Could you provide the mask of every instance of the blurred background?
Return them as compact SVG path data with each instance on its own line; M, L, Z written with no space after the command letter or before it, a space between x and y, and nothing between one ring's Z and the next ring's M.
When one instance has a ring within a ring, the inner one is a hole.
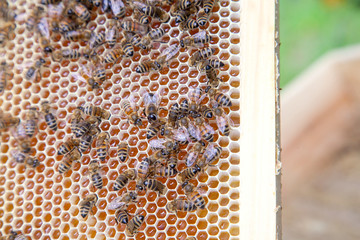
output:
M280 18L281 60L280 64L282 95L282 126L283 198L283 240L317 240L360 239L360 77L360 0L280 0Z

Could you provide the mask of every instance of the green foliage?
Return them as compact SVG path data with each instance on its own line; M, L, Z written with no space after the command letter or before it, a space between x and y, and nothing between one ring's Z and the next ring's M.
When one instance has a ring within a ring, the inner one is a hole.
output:
M332 49L354 44L360 43L360 0L339 1L339 3L327 6L326 2L331 2L324 0L282 0L280 3L280 36L281 44L280 53L281 59L280 63L281 77L281 86L284 86L321 56Z

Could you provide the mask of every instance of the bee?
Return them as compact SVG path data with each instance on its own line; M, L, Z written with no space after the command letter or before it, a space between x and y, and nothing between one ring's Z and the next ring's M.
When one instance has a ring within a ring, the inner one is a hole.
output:
M201 116L200 111L200 105L201 101L205 98L206 95L203 94L203 90L201 88L197 87L198 88L192 89L189 93L189 97L190 103L188 106L188 113L191 117L196 118Z
M0 237L0 240L27 240L27 237L20 233L20 234L16 232L13 231L12 230L8 236L4 236Z
M156 136L160 130L161 127L163 123L159 121L154 121L156 122L152 123L148 126L147 133L147 139L150 139Z
M9 68L5 60L0 62L0 93L1 95L4 91L7 85L7 81L10 75Z
M176 141L169 140L163 139L154 139L156 140L151 140L149 143L151 149L155 151L158 150L162 150L162 149L167 152L176 151L178 147L178 145Z
M57 129L57 121L55 116L51 113L51 109L52 109L48 101L43 101L41 104L41 111L44 115L45 121L47 125L48 125L51 130L56 131Z
M179 173L176 177L178 181L178 182L183 183L188 181L193 178L195 178L197 175L201 170L201 168L196 164L192 167L190 167L185 169Z
M199 110L200 114L201 112L202 117L209 119L211 119L213 116L213 112L211 108L206 105L200 105Z
M200 61L200 63L198 63L198 70L201 71L209 71L211 67L212 68L217 69L222 67L225 66L224 62L223 62L218 59L208 59L206 60Z
M121 174L120 174L116 180L113 188L115 192L116 191L121 190L123 188L128 184L129 180L135 180L137 176L137 172L136 169L128 169Z
M176 57L180 50L180 46L177 44L173 44L164 50L155 61L154 63L156 68L155 70L160 70L165 66L163 65L168 65L170 60Z
M147 25L141 24L137 22L131 21L133 20L127 19L129 20L123 20L120 26L125 31L132 32L144 35L145 34L149 31L149 27Z
M204 12L207 14L209 14L212 10L214 6L217 1L218 0L204 0L203 5Z
M88 44L91 50L92 49L93 49L100 46L101 45L105 43L105 34L101 32L102 33L97 33L97 34L93 32L92 32L91 36L89 40Z
M88 132L81 137L79 145L79 150L83 153L87 151L87 150L91 145L95 137L99 134L101 130L96 126L92 126Z
M43 16L44 12L44 7L39 5L38 5L31 11L27 18L26 23L25 21L26 28L28 31L32 31L34 29L38 22L41 17Z
M191 36L188 36L184 38L180 41L180 45L183 49L184 48L192 46L195 47L199 46L203 46L205 44L209 43L212 39L212 37L204 30L205 31L201 31Z
M70 152L74 149L79 146L80 142L80 140L78 139L71 138L61 144L57 153L57 155L62 155L66 154Z
M146 73L151 71L153 70L157 70L157 68L154 61L152 60L144 60L146 61L142 61L136 68L136 72L142 74L142 73Z
M75 1L72 1L68 6L67 11L69 15L75 14L81 21L86 22L86 23L90 21L90 13L86 7L82 4Z
M148 177L149 173L150 165L151 165L151 161L147 158L146 158L138 164L137 171L137 175L138 179L144 179ZM142 185L142 180L141 182L140 180L141 184L137 184L136 186L139 190L143 190Z
M170 152L169 157L167 162L168 166L172 168L176 168L177 166L178 160L177 153L175 152Z
M208 86L205 90L205 91L209 96L211 98L217 102L220 106L227 107L231 107L232 105L232 103L230 97L222 93L215 89L210 86Z
M214 134L215 132L213 128L201 118L197 118L195 122L199 127L201 136L203 139L209 142L213 142L214 140Z
M149 17L146 15L142 13L138 10L136 10L138 9L134 10L133 15L134 13L134 18L141 24L142 24L146 25L150 23Z
M123 18L124 17L126 12L125 13L125 9L126 11L124 3L120 0L110 0L110 7L113 13L115 19Z
M75 41L79 40L88 41L91 37L91 31L89 30L80 29L78 30L74 30L63 33L63 35L65 39L71 41Z
M180 0L182 1L178 1L175 6L176 6L176 9L183 10L189 9L193 4L195 2L192 0Z
M217 88L219 85L221 80L217 77L217 73L216 69L215 69L211 67L210 66L207 70L206 68L206 75L208 79L208 80L207 84L212 87L215 88Z
M121 142L118 146L117 152L119 160L122 162L125 162L127 160L129 151L130 150L129 146L127 142Z
M75 108L73 114L71 115L70 126L71 130L75 135L76 137L76 132L78 131L79 125L80 123L84 121L84 120L82 116L82 112L79 108Z
M86 106L85 108L81 107L79 107L83 112L84 113L90 116L93 116L98 117L98 118L107 120L110 119L111 114L107 110L100 108L102 107L95 106L91 104L91 105Z
M38 24L37 25L37 30L40 36L39 38L39 42L40 46L45 53L52 53L53 49L50 42L50 35L48 23L46 18L41 18Z
M70 59L72 60L79 59L81 56L82 55L79 50L75 49L65 49L61 50L57 50L52 53L52 60L55 61L59 62L64 59Z
M79 138L83 136L91 129L92 125L89 119L85 120L81 119L79 122L75 123L76 120L74 118L73 127L74 127L73 132L75 135L75 137Z
M127 42L128 42L132 45L136 47L141 47L142 49L146 49L146 46L143 45L141 41L141 39L142 39L140 35L135 33L129 32L125 32L125 38Z
M99 84L97 85L102 85L103 83L106 79L106 74L105 67L102 62L99 56L95 55L91 57L91 61L93 65L93 76L94 80Z
M160 135L164 137L172 139L173 137L174 139L174 132L178 129L174 129L172 128L167 124L165 124L161 126L160 131Z
M207 47L209 48L204 48L197 51L190 57L188 61L190 66L195 66L197 63L202 61L208 58L214 54L216 50L215 48Z
M126 193L122 196L118 197L111 201L108 207L109 210L115 210L121 208L125 206L127 207L129 203L137 203L137 198L138 194L134 191L129 191L131 192Z
M189 119L190 118L185 117L180 120L180 125L184 127L187 130L189 138L193 141L200 141L201 139L201 133L199 127L191 122Z
M205 150L202 158L206 161L204 162L209 165L210 164L220 158L220 156L222 152L222 148L219 146L213 143L211 144L209 144L207 148Z
M108 44L110 48L113 48L115 46L119 33L117 26L117 22L113 19L109 21L108 28L105 34L105 40L107 44Z
M201 8L197 14L197 22L198 22L200 26L205 26L205 25L209 20L210 15L208 13L207 14L203 8L202 9Z
M169 166L159 166L155 168L155 176L158 177L171 177L176 175L177 174L177 170L174 168L168 165Z
M221 107L218 107L214 109L214 112L216 120L217 125L219 130L223 135L228 136L229 136L230 132L230 127L229 120L224 111Z
M177 145L185 145L189 143L189 136L186 129L184 128L181 128L173 130L173 138L175 141L175 146L174 150L180 146Z
M145 219L145 216L141 215L137 214L139 215L136 215L128 222L126 227L125 232L128 237L133 237L138 231L138 230L141 226Z
M198 209L194 203L187 200L181 199L176 199L171 201L166 205L166 207L167 211L172 213L176 213L179 211L190 212L192 212Z
M182 184L182 187L185 192L185 194L190 202L193 202L196 206L197 208L201 209L205 209L206 204L205 201L205 200L198 191L198 190L192 183L186 182Z
M134 53L134 49L132 44L125 39L127 38L123 38L120 43L122 51L124 51L121 53L127 57L132 57Z
M69 153L67 153L64 157L64 158L60 163L58 167L58 170L60 174L66 173L67 172L71 169L73 162L76 162L80 160L81 156L81 154L79 150L77 149L75 149Z
M161 22L163 23L167 23L170 19L170 15L165 11L162 9L158 7L146 5L146 4L139 2L135 2L134 4L139 11L146 15L157 19Z
M198 22L195 20L191 18L189 18L185 21L180 23L179 28L182 31L184 31L198 28L199 26Z
M24 163L25 165L25 167L29 167L34 168L38 167L40 164L39 160L37 158L33 157L28 154L21 151L17 149L12 151L11 150L11 155L13 160L17 163Z
M80 208L80 215L84 218L86 218L90 211L91 213L92 211L92 209L96 204L98 200L98 196L94 193L95 194L90 194L83 199L79 204Z
M89 171L91 176L91 180L94 186L98 189L102 189L103 185L103 181L102 177L100 173L101 168L99 162L95 160L92 160L89 164Z
M107 52L103 58L104 63L111 63L115 64L121 56L125 55L126 54L123 49L124 48L115 48L108 52ZM127 49L128 51L130 50L128 49Z
M42 58L41 58L35 62L26 72L25 75L25 79L31 81L39 82L41 80L42 72L42 66L47 62Z
M190 167L198 160L199 156L203 153L204 147L205 144L202 142L197 142L192 148L190 152L187 155L185 159L186 165L186 166Z
M58 31L60 31L62 33L73 31L77 29L78 27L76 23L68 18L62 18L58 23L58 27L57 25Z
M138 114L136 107L133 105L133 101L131 104L129 100L123 100L121 106L121 107L123 111L127 116L129 121L135 125L138 126L142 126L142 121Z
M168 116L168 122L169 126L173 128L175 127L177 123L178 117L180 114L180 108L178 103L174 103L176 104L173 104L170 108Z
M36 108L31 106L25 115L25 120L24 124L26 135L31 138L32 137L33 137L37 130L38 117L38 113Z
M31 149L31 145L30 138L26 133L24 124L22 123L23 124L19 124L15 127L11 129L11 133L12 135L16 140L18 144L18 149L23 153L30 153ZM0 121L0 126L1 124L1 119ZM11 120L11 117L8 118Z
M158 192L159 195L162 194L164 195L167 191L167 189L165 185L159 181L155 179L148 179L144 181L143 184L147 189L152 190Z
M158 120L158 112L159 108L158 107L160 103L159 104L159 99L157 94L150 93L146 93L144 96L144 103L145 107L144 110L144 114L147 118L149 122L149 123L153 123Z
M115 213L115 220L117 224L121 223L123 224L127 224L129 221L129 215L127 211L127 210L120 208L121 209L117 209L117 211Z
M180 109L180 114L178 115L178 119L181 119L187 116L189 112L189 103L187 99L184 99L180 104L179 111Z
M105 161L107 154L109 146L109 143L110 137L109 133L105 132L101 133L100 133L97 139L96 145L97 149L97 153L99 158L101 161Z

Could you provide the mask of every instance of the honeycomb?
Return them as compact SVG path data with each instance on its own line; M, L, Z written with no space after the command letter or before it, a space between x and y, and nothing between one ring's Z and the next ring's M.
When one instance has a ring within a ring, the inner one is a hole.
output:
M140 105L141 91L158 92L161 96L161 106L166 107L185 98L189 89L206 83L206 77L195 68L188 67L189 55L197 49L187 50L182 49L177 59L172 61L169 67L158 72L142 75L136 73L135 68L142 59L155 59L168 45L163 43L149 51L142 50L134 53L132 58L123 59L112 67L107 65L107 79L102 88L96 91L89 91L87 84L76 79L71 75L79 70L78 60L64 60L60 63L52 62L42 73L42 79L39 83L23 80L26 63L35 61L42 53L35 33L25 30L25 21L18 22L13 37L0 52L2 58L6 60L12 70L12 78L8 83L4 94L0 96L0 105L2 110L24 119L24 113L31 106L40 107L40 102L46 99L55 107L58 120L58 129L55 133L46 126L44 119L40 119L38 133L31 143L41 164L35 170L10 160L9 154L18 144L8 131L1 134L0 178L0 232L7 235L12 229L21 232L32 239L126 239L125 225L115 223L115 211L106 209L110 202L126 190L112 191L114 181L123 169L136 167L137 163L148 155L148 142L146 138L146 125L139 128L129 124L120 114L120 101L132 94ZM130 205L128 211L132 214L140 210L145 214L146 218L135 239L184 239L189 236L194 236L198 239L239 239L239 201L240 147L238 141L240 136L239 91L240 84L239 71L240 57L239 44L240 0L220 0L214 8L206 29L213 37L210 46L217 47L217 57L227 64L220 72L222 82L220 89L226 90L234 105L225 109L235 125L228 138L215 133L215 141L224 149L216 167L212 167L196 178L197 184L206 185L207 208L192 213L180 212L176 214L168 213L165 208L168 202L185 194L174 178L163 180L168 189L166 195L158 197L156 193L150 191L139 196L137 204ZM96 152L94 148L85 152L80 163L75 163L70 171L61 176L56 170L61 158L55 154L61 142L71 135L69 119L76 106L93 103L113 113L108 121L102 121L101 129L110 133L111 137L109 156L105 164L104 188L97 191L85 176L90 160L96 158ZM100 198L92 214L85 220L81 219L78 204L87 194L96 191ZM169 23L161 25L168 31L168 37L163 38L171 44L177 42L183 36L172 18ZM131 148L129 160L124 164L118 163L116 149L120 140L127 140ZM35 3L29 0L8 1L10 6L17 14L29 14ZM89 27L93 31L105 30L105 22L110 16L93 14ZM79 48L85 46L84 42L70 42L55 36L51 39L56 48ZM135 181L128 185L128 190L135 190ZM180 171L187 166L181 161L178 167ZM178 155L181 160L185 158L185 150ZM211 127L217 129L215 121L211 121ZM160 23L154 22L151 27L159 27ZM195 33L199 30L191 30L190 35ZM160 114L166 116L166 110Z

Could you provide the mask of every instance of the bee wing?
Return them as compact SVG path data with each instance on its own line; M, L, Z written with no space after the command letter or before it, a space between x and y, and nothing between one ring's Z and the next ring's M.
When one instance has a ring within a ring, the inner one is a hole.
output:
M110 5L110 0L102 0L102 2L101 7L103 12L107 11Z
M199 128L191 123L189 123L188 131L190 135L196 139L198 141L202 140L201 139L201 133Z
M115 16L119 14L121 11L121 9L125 8L125 7L124 3L120 0L110 0L110 7L112 11Z
M45 38L50 38L49 25L47 20L44 16L43 18L41 18L37 26L38 29L41 35L47 37Z
M204 124L205 128L212 134L216 133L215 132L214 130L209 124L205 123Z
M126 204L126 203L121 201L122 199L122 197L118 197L116 198L110 202L109 206L108 204L108 209L111 210L115 210L121 208L123 208Z
M16 140L18 140L19 141L27 139L29 139L29 138L26 134L24 123L20 123L19 125L13 128L12 127L10 131L12 135Z
M174 44L164 50L162 54L162 55L166 55L166 61L169 61L170 60L178 53L180 49L180 45L178 44Z
M227 122L228 124L228 119L223 116L216 116L216 121L219 131L223 134L225 130L226 126Z
M47 12L49 17L53 19L59 19L61 16L63 12L64 8L64 4L61 2L58 4L49 4L47 7L48 11Z
M182 129L178 129L173 131L174 135L174 139L178 141L184 141L189 140L189 137L187 131L185 131Z
M209 157L206 159L211 159L216 155L217 149L215 148L213 143L212 143L210 144L209 144L207 148L206 147L205 151L203 155L205 156L206 155ZM206 160L206 163L208 163L208 160Z
M164 139L155 139L153 140L152 140L149 142L150 146L150 148L155 149L162 149L166 147L163 144L167 141Z
M28 18L29 14L25 13L21 13L15 16L15 21L22 22L20 21L24 21Z
M186 160L186 165L187 167L191 167L194 164L198 157L199 153L199 152L192 151L188 153Z

